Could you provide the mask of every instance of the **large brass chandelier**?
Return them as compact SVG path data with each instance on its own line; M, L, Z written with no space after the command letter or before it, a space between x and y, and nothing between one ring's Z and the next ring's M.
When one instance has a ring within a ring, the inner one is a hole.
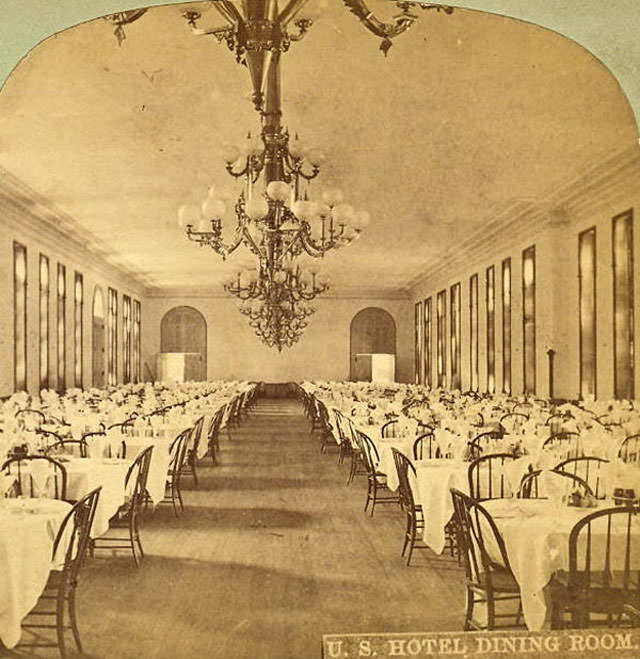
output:
M320 197L311 199L309 182L318 176L324 156L320 150L305 147L296 135L293 139L282 124L280 66L281 55L304 36L313 22L300 14L305 5L313 6L317 0L211 0L207 3L190 4L182 13L196 35L212 35L219 43L225 42L238 61L249 69L252 85L252 99L261 121L261 131L248 139L244 147L226 146L223 155L228 174L243 182L243 189L234 205L232 237L225 242L224 219L227 209L226 200L213 185L200 207L187 205L179 208L179 221L190 241L209 248L225 259L243 245L251 254L256 264L239 272L225 284L225 290L242 301L241 310L263 342L279 350L294 343L307 325L307 319L314 311L307 303L328 289L328 280L313 267L306 272L299 262L304 258L316 259L357 239L369 222L369 214L344 202L342 191L336 188L325 189ZM449 7L408 0L396 0L395 4L401 13L393 17L393 24L378 19L363 0L342 0L371 32L382 38L381 49L386 55L391 45L391 39L409 28L418 17L412 12L415 8L452 11ZM212 6L225 22L222 26L200 29L201 7ZM124 38L123 26L138 19L144 9L112 15L119 42Z

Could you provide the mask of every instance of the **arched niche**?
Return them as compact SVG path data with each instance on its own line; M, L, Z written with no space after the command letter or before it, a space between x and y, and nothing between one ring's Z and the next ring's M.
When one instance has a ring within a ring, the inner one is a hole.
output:
M193 380L206 380L207 364L207 324L203 315L195 308L188 306L180 306L173 308L166 312L161 321L161 353L200 353L198 372L193 373Z
M395 322L391 314L382 308L374 307L368 307L358 312L351 321L350 330L350 380L355 379L355 355L360 354L379 353L396 354L396 327Z
M105 384L105 307L104 296L101 288L97 284L94 289L92 305L92 383L94 387L103 387Z

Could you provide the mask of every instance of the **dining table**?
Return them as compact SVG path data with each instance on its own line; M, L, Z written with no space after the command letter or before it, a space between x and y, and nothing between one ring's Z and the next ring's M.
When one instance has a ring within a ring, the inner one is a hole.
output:
M0 498L0 640L9 650L17 645L21 636L21 622L36 604L46 585L52 565L52 553L54 540L65 517L72 505L62 500L42 498Z
M446 542L446 528L453 515L454 511L450 489L454 488L468 494L469 488L467 475L469 463L462 460L440 458L436 459L425 459L413 462L416 472L415 479L410 481L416 504L422 507L424 519L423 541L437 554L441 554L444 550Z
M96 538L104 534L108 529L110 520L125 501L126 494L125 487L125 481L128 470L133 460L129 458L124 459L114 458L89 458L66 457L57 459L63 461L67 474L67 499L78 500L97 487L102 487L95 514L90 536Z
M569 567L569 536L576 523L596 510L614 507L614 502L610 500L599 501L596 507L573 507L558 499L528 499L508 498L485 501L482 505L492 517L504 541L507 556L511 569L520 589L524 620L529 630L536 631L550 628L551 618L551 590L549 586L553 574L560 570L567 571ZM592 536L592 554L594 567L602 558L604 542L598 542L598 533L603 531L602 527L595 527ZM640 543L632 543L631 564L634 570L640 569ZM487 550L492 559L500 561L500 553L494 544L488 543ZM632 519L632 534L640 534L640 519ZM626 518L625 523L613 528L613 533L626 533Z

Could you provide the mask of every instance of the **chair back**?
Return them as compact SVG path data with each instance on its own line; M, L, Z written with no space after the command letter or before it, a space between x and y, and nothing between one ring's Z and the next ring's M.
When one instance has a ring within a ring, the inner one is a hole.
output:
M55 457L56 454L65 454L72 455L83 458L87 457L87 445L86 440L83 438L79 440L73 439L65 439L57 441L47 446L44 452L47 455Z
M48 456L38 455L23 456L11 458L4 462L0 470L6 476L11 476L15 478L14 493L18 496L36 497L41 496L63 500L67 499L67 473L63 464Z
M409 478L410 472L415 479L416 472L413 465L405 455L393 447L391 449L397 473L399 486L398 489L401 506L406 510L411 511L415 511L415 502Z
M169 450L170 456L169 471L173 477L178 477L185 463L191 427L180 433L171 443Z
M511 462L515 459L514 455L509 453L495 453L481 456L470 463L468 470L469 491L472 498L481 501L502 498L507 498L513 496L514 492L505 473L505 465Z
M636 464L640 463L640 434L636 434L626 437L620 446L618 457L624 462L628 464Z
M567 431L561 431L559 432L553 433L543 442L542 446L543 450L550 450L554 451L559 449L566 450L565 458L576 458L583 454L580 444L580 437L579 433Z
M415 439L413 446L413 454L414 460L418 460L438 458L442 457L439 447L435 445L435 441L433 432L426 432Z
M365 466L369 476L375 477L379 461L379 455L376 447L372 440L366 434L356 430L362 449L362 453Z
M347 418L339 410L334 408L334 414L336 425L337 430L341 445L347 447L351 447L350 429L347 425Z
M60 569L70 574L70 578L75 582L83 561L89 541L90 534L100 494L102 488L98 487L87 494L74 504L65 517L61 524L54 540L52 555L52 563L55 569Z
M607 459L596 457L579 457L566 459L554 467L554 472L565 473L569 473L578 477L587 484L596 498L604 498L607 494L604 489L601 479L601 468L603 464L608 463Z
M503 439L505 433L501 430L493 430L481 433L478 435L470 442L472 454L480 456L479 455L486 452L492 442L498 441Z
M137 510L144 502L147 489L147 483L150 463L154 446L149 446L141 451L129 468L125 478L125 490L129 498L129 505L131 509Z
M529 420L529 415L523 412L510 412L500 416L499 423L504 433L510 434L518 430L523 423Z
M383 424L381 428L381 436L384 438L394 438L396 435L398 419L391 419Z
M522 478L517 496L521 498L547 499L548 495L544 490L540 477L542 470L538 469L530 472ZM555 476L567 479L567 488L574 492L578 492L582 497L589 496L595 496L588 484L578 476L567 472L563 472L555 471Z
M190 449L197 452L203 431L204 421L205 420L204 416L200 416L197 420L192 428L191 428L189 444L190 445Z
M472 583L481 584L488 588L492 588L492 577L496 570L511 570L503 538L499 532L492 517L480 503L453 487L450 491L452 496L454 511L454 519L456 530L459 550L464 562L467 579ZM487 550L488 546L494 550L491 555Z
M575 598L585 602L585 608L595 612L613 614L622 613L625 603L633 603L637 606L640 599L640 584L638 580L637 560L640 555L640 507L617 507L596 511L579 520L572 529L569 538L569 563L568 586Z
M14 414L15 419L19 420L27 430L35 430L40 427L41 424L45 423L46 417L44 413L40 410L27 408L18 411Z

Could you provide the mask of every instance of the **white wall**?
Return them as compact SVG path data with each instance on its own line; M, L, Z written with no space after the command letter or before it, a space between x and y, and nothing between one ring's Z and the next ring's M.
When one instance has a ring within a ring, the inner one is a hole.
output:
M62 263L66 268L66 387L74 387L74 275L76 270L83 275L84 294L83 317L83 383L85 387L91 386L92 376L91 341L93 291L96 285L101 286L106 303L107 287L114 287L118 292L118 382L122 381L123 362L122 345L122 294L141 300L144 289L140 284L109 264L98 255L87 250L67 233L39 215L43 212L41 200L35 197L26 204L24 195L30 194L25 188L20 189L21 199L16 196L16 183L6 173L0 182L0 307L3 311L0 316L0 396L12 393L14 388L13 242L17 241L27 247L27 270L28 274L27 297L27 389L33 393L39 391L39 255L43 252L49 259L50 283L49 314L49 380L51 389L57 387L57 347L56 340L57 299L57 264ZM46 208L49 219L51 210Z
M548 349L555 350L554 375L554 396L562 398L577 398L579 394L578 235L584 230L596 225L597 255L597 371L596 382L598 399L613 398L612 218L634 207L635 369L636 398L640 392L640 154L635 147L608 162L599 164L587 175L534 204L514 206L485 228L482 235L459 248L454 255L415 285L410 291L411 303L433 296L432 358L434 383L436 363L436 295L441 289L447 288L447 382L450 382L449 329L449 287L460 281L462 296L462 388L468 390L470 379L469 278L476 272L479 277L479 382L481 392L485 391L487 382L486 349L485 269L491 265L495 265L496 287L495 341L496 345L496 391L502 391L502 332L501 261L511 257L512 322L512 393L517 394L523 392L522 319L522 250L532 244L536 245L536 395L547 396L549 391Z
M412 308L408 300L382 299L355 299L325 298L315 300L312 305L316 310L298 343L290 348L283 348L281 353L262 344L250 328L246 317L239 312L237 302L231 298L199 297L151 297L145 299L143 305L143 378L155 377L155 358L160 349L160 322L165 313L176 306L192 306L204 315L207 323L207 379L246 379L276 382L308 379L349 380L350 323L354 315L363 308L371 306L381 307L392 315L396 324L397 378L400 382L412 380L413 346Z

